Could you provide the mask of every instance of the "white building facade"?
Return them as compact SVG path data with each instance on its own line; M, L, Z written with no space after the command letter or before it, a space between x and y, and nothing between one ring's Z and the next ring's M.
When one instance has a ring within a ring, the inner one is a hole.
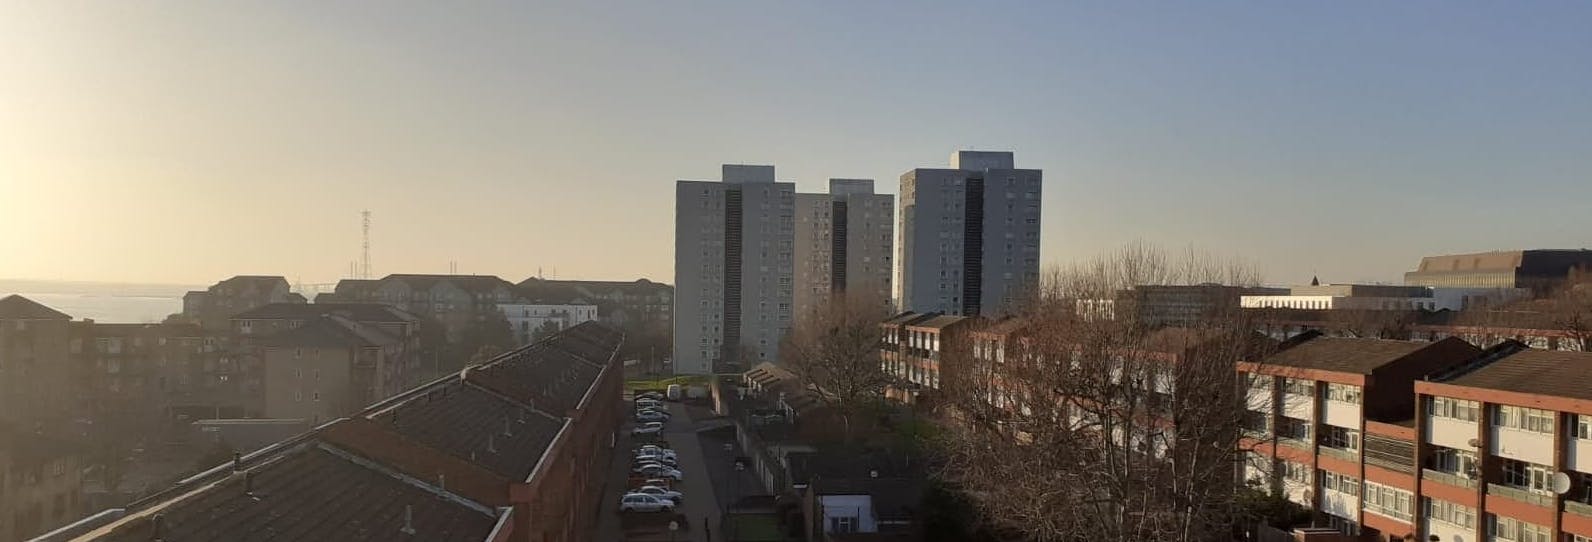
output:
M795 194L795 286L793 297L797 315L825 306L836 294L849 293L887 305L891 303L894 247L894 195L874 193L874 181L870 179L830 179L828 194Z
M538 331L549 324L560 331L581 323L598 320L596 304L548 304L509 303L497 305L508 321L518 344L523 345L532 342Z
M901 237L897 248L898 276L895 282L896 296L902 310L972 316L998 313L1039 280L1042 170L1015 168L1011 152L958 151L952 155L950 169L914 169L901 176L899 224Z
M794 183L774 181L774 166L723 165L721 181L678 181L676 189L675 270L676 292L673 317L674 371L678 374L707 374L714 371L714 363L744 363L746 368L762 361L777 361L779 342L792 324L794 277L794 226L795 198Z

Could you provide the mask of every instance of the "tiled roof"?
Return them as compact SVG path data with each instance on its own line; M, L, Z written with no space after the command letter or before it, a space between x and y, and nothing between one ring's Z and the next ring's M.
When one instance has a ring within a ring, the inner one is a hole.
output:
M1511 355L1505 356L1445 382L1449 384L1486 389L1543 395L1566 398L1592 400L1592 353L1542 350L1522 350Z
M1323 338L1309 340L1281 351L1265 360L1264 364L1271 365L1361 374L1371 374L1375 369L1426 348L1433 346L1437 343L1391 340L1354 338Z
M258 344L269 347L291 347L308 346L312 347L381 346L392 344L398 340L376 328L337 317L318 317L295 328L274 333L261 338Z
M304 320L331 314L341 315L355 321L366 322L413 322L419 320L416 316L390 305L379 303L344 303L338 302L309 304L295 303L274 303L261 306L232 316L236 320L274 320L281 319Z
M309 540L366 541L416 540L437 541L486 541L498 520L495 511L405 479L367 463L357 463L348 456L312 442L281 452L247 469L245 474L233 474L185 499L173 499L157 504L93 533L88 539L107 542L145 542L153 539L174 542L225 540L230 541ZM407 509L413 534L403 533ZM158 536L153 517L160 515Z
M910 311L906 311L898 314L884 321L883 324L890 325L900 325L923 319L930 317L935 316L935 313L919 313Z
M467 379L516 400L549 412L560 414L579 405L601 371L601 366L587 361L564 350L541 343L518 351L475 369L470 370Z
M10 295L0 299L0 319L9 319L32 320L46 319L57 320L63 319L70 320L71 316L26 298L19 295Z
M518 481L526 479L562 427L564 421L470 384L455 382L409 400L394 408L371 415L371 419L397 433L461 459L478 464L500 475Z
M581 290L599 295L610 291L617 290L627 295L645 296L673 291L673 287L666 284L654 282L647 279L640 279L633 281L585 281L540 279L535 277L531 277L519 283L519 287L546 288L561 288Z

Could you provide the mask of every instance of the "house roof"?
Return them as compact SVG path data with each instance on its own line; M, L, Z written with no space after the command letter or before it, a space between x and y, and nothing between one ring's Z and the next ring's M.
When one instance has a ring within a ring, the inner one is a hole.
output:
M264 287L268 288L280 285L288 285L284 276L258 275L238 275L227 279L223 280L216 285Z
M141 324L135 323L113 323L83 322L84 326L96 337L128 337L138 335L154 335L164 337L200 337L204 335L203 331L197 324L183 323Z
M1542 350L1520 350L1446 381L1446 383L1461 386L1576 399L1592 400L1592 387L1587 384L1592 381L1592 353Z
M942 329L955 325L968 320L969 317L949 315L938 315L928 319L916 322L908 323L909 328Z
M474 293L488 292L500 287L512 290L514 285L496 276L490 275L459 275L437 274L390 274L379 282L400 281L407 283L413 289L429 289L439 282L447 282L467 291Z
M602 370L602 366L544 342L512 353L480 367L471 369L465 379L514 399L546 411L560 414L578 406Z
M25 320L70 320L71 316L19 295L10 295L0 299L0 319Z
M92 533L87 539L108 542L141 542L158 539L173 542L216 540L249 541L292 540L386 541L391 540L486 541L499 520L496 511L364 462L357 462L349 455L327 445L310 443L278 453L246 469L245 474L226 477L188 498L177 498L155 503L147 513L135 510L129 517ZM413 534L403 534L407 514ZM160 518L158 536L155 522L156 512Z
M563 426L563 420L468 383L454 382L411 399L392 409L372 414L369 418L397 433L466 461L478 464L502 476L519 482L527 478Z
M1300 368L1369 375L1376 369L1426 348L1432 347L1438 343L1359 338L1333 338L1321 337L1305 341L1276 353L1265 360L1265 364Z
M336 316L321 316L307 321L298 327L266 335L259 340L258 345L269 347L370 347L390 345L396 343L398 339L374 327L362 324Z
M910 311L906 311L895 315L881 323L888 325L899 325L934 316L936 313L919 313Z
M672 292L673 287L667 284L654 282L644 278L633 281L586 281L541 279L534 276L518 283L521 288L559 288L580 290L594 294L600 295L606 291L618 291L627 295L646 296Z
M335 302L310 304L294 303L271 303L231 316L235 320L306 320L322 316L335 314L359 322L418 322L418 317L404 310L382 303L353 303Z

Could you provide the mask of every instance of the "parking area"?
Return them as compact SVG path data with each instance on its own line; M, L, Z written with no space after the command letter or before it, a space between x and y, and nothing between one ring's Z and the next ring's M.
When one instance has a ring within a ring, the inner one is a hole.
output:
M721 426L724 422L715 420L699 421L692 416L692 412L703 413L680 403L666 402L666 408L672 417L665 425L660 437L677 453L678 468L685 478L672 487L684 494L684 499L673 515L662 513L620 513L618 509L621 496L628 489L633 448L652 439L631 437L630 432L635 423L627 419L622 429L619 448L610 466L604 493L604 510L600 516L593 540L600 542L684 541L709 542L709 529L719 525L720 507L697 431L701 429ZM668 524L675 521L679 530L671 531ZM626 409L632 408L627 399Z

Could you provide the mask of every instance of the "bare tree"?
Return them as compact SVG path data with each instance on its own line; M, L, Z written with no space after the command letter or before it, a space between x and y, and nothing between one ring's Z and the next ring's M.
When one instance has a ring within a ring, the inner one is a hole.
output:
M845 437L850 440L852 419L868 405L879 399L890 380L880 367L878 351L882 335L880 324L887 316L882 304L867 296L834 296L826 305L803 314L787 336L781 350L783 365L798 377L811 392L842 419Z
M1191 328L1150 328L1130 313L1111 319L1077 317L1072 300L1094 298L1142 283L1167 284L1215 274L1251 278L1256 274L1220 260L1174 261L1147 245L1139 244L1073 268L1049 272L1042 296L1031 301L1012 322L996 323L1005 340L993 341L988 334L948 353L941 367L960 367L944 380L951 413L940 444L947 478L966 490L988 518L1033 540L1143 541L1230 540L1238 517L1237 469L1247 456L1241 438L1248 418L1249 387L1238 377L1236 361L1262 359L1272 346L1236 311Z

